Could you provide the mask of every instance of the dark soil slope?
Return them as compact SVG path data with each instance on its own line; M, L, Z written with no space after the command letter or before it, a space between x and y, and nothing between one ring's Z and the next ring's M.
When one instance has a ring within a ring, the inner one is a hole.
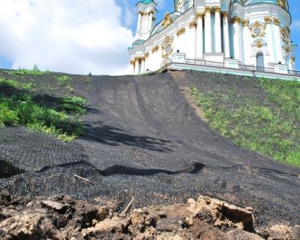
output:
M75 77L71 85L75 92L88 99L88 112L83 117L85 134L71 143L63 143L48 135L31 132L22 127L8 127L0 129L0 162L8 171L3 171L0 185L12 193L33 196L63 194L85 199L104 201L112 198L120 209L130 201L131 197L135 197L134 207L179 202L200 195L209 195L243 207L251 207L257 211L256 215L260 224L300 224L300 211L298 205L300 201L300 186L299 169L280 164L258 154L244 150L210 129L205 122L201 120L183 94L182 89L194 83L195 75L188 73L166 73L149 76L137 77L128 76L123 77L93 76L88 83ZM198 81L208 79L219 78L213 74L202 74ZM92 181L93 185L75 178L74 173Z

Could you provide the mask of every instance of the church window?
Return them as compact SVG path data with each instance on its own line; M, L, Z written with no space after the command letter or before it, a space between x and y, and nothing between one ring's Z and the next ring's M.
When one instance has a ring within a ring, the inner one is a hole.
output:
M262 31L261 28L257 27L252 31L257 35L260 35Z
M254 37L261 37L265 36L265 25L257 21L255 23L250 26L251 36Z
M171 44L168 44L165 48L165 53L168 54L169 54L172 48Z
M257 71L264 71L264 55L262 53L258 53L256 56L256 67Z

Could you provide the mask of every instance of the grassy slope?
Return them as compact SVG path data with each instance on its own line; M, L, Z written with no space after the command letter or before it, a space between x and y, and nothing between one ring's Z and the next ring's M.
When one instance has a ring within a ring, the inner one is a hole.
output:
M23 69L12 71L1 71L0 76L0 126L5 126L24 125L31 129L37 130L56 135L60 139L64 141L69 141L73 139L82 132L83 127L79 119L80 115L85 113L85 108L86 100L74 94L74 90L71 85L73 80L71 76L55 74L41 71L36 68L32 70ZM60 97L56 92L60 91Z
M282 162L297 166L300 166L300 82L242 77L215 74L214 79L201 80L203 79L193 72L195 80L194 85L191 89L192 95L196 103L203 111L208 124L214 129L218 131L224 136L231 139L237 144L251 150L253 150Z
M217 74L211 74L212 78L203 77L203 73L193 72L195 87L191 88L196 104L201 107L210 126L243 147L262 153L280 161L300 167L300 82L251 78ZM37 68L32 70L0 71L0 126L21 124L31 128L53 134L64 140L71 140L82 132L82 125L78 117L85 112L85 100L74 93L72 76L61 74L53 74L39 71ZM89 77L85 75L81 80L88 86Z

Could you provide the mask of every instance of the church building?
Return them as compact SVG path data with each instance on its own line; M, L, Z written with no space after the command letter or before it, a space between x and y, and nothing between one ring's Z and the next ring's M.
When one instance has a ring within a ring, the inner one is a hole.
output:
M207 66L228 69L232 69L289 74L295 73L295 58L294 51L296 46L290 38L291 17L287 0L174 0L174 11L170 13L165 13L164 18L155 25L157 12L155 2L151 0L142 0L136 4L138 15L136 41L128 48L133 74L141 74L149 71L153 71L179 63L190 65L198 65L200 69Z

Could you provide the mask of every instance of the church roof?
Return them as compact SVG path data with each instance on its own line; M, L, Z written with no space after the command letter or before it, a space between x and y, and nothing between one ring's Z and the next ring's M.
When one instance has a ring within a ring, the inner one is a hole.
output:
M264 3L272 3L277 4L277 0L247 0L249 1L245 1L245 5L255 4Z
M137 40L132 44L135 45L140 45L145 41L143 40L139 39Z
M152 0L144 0L139 3L145 4L149 4L153 2Z
M159 32L165 28L165 26L163 26L164 20L164 19L156 25L151 34L152 35L158 32ZM175 12L177 11L170 13L169 16L171 17L172 21L173 22L177 17L181 15L181 13L179 12Z
M258 4L265 3L269 3L273 4L278 5L286 9L287 11L288 9L288 4L286 0L278 0L280 1L276 0L246 0L243 5L249 5ZM240 0L236 0L236 1L241 2Z

